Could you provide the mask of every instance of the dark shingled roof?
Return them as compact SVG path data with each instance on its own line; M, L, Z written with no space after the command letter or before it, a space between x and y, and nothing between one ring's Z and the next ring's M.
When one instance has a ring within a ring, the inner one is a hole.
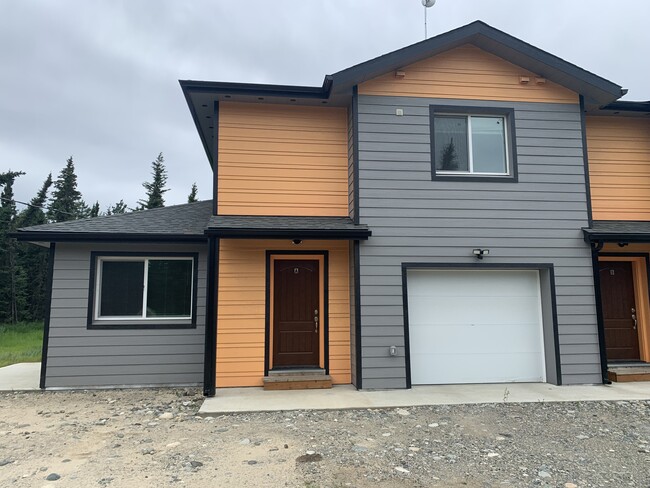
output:
M606 221L594 221L590 228L584 228L583 231L587 240L595 241L599 240L608 241L643 242L650 242L650 221L614 221L608 220Z
M207 232L224 237L257 237L296 238L319 237L367 239L371 234L366 225L356 224L349 217L303 217L281 216L219 216L211 216L208 226Z
M99 238L116 239L140 238L145 239L155 236L165 238L205 239L204 231L212 213L212 200L204 201L108 216L103 216L22 228L17 230L15 236L20 240L79 240L90 239L95 240Z

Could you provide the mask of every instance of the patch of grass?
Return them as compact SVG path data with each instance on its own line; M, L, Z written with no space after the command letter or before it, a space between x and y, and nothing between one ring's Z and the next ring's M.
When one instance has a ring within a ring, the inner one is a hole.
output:
M16 324L0 324L0 367L23 362L37 362L41 360L43 333L44 326L42 322L21 322Z

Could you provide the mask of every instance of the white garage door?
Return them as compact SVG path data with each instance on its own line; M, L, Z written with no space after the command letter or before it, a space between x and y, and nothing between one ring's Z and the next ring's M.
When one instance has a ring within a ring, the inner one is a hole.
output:
M408 310L412 384L492 383L499 382L545 382L545 372L539 274L536 270L408 270Z

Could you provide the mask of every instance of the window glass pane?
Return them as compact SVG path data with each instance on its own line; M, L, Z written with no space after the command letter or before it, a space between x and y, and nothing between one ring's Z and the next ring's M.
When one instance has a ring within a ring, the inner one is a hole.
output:
M434 121L434 130L435 164L436 170L445 171L469 171L468 158L467 117L463 116L435 116Z
M191 316L192 288L192 260L150 260L148 272L147 317L187 317Z
M102 261L101 278L100 316L104 317L117 316L141 316L143 303L144 269L144 262L132 261Z
M502 117L475 117L471 118L472 136L472 146L473 166L474 172L481 173L499 173L503 174L507 173L505 135L505 119Z

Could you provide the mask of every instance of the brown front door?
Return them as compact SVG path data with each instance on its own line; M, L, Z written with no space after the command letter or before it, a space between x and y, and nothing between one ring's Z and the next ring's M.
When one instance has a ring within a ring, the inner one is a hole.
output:
M637 327L637 308L635 303L632 266L632 262L601 261L600 267L601 297L604 321L606 353L608 361L640 361L639 343Z
M282 367L319 367L319 332L321 328L319 300L319 260L275 260L274 265L273 332L273 368Z

